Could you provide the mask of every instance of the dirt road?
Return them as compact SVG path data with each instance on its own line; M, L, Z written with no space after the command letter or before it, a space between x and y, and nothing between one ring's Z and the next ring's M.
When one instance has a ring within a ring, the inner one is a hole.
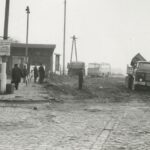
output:
M67 77L61 78L57 76L56 76L49 80L49 84L46 87L49 91L51 95L53 95L59 99L66 101L68 98L70 103L71 100L76 100L83 101L88 99L92 101L96 100L96 101L104 103L113 102L119 102L124 103L133 101L136 99L139 103L140 101L145 102L149 102L150 95L149 93L150 89L142 89L142 88L137 91L131 91L125 87L125 81L124 77L120 77L114 78L116 77L106 78L94 78L86 77L84 80L83 90L78 90L78 78L71 78Z
M56 76L51 79L46 87L47 90L51 96L55 96L57 98L49 104L17 104L13 105L9 104L5 105L1 103L0 112L0 149L17 150L23 149L34 150L126 150L150 150L150 111L149 107L150 95L148 90L144 91L131 92L124 87L124 78L86 78L84 81L84 86L82 91L77 90L77 78L60 78ZM36 106L37 109L32 109Z

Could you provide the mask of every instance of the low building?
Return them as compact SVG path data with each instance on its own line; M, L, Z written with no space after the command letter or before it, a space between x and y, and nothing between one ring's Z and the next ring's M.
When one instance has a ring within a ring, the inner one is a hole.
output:
M46 75L49 71L53 72L53 53L56 46L56 45L38 44L28 44L28 64L30 67L35 65L39 66L37 65L43 64L43 66L45 67ZM26 44L22 43L11 43L10 48L10 57L8 57L7 66L7 74L10 74L12 67L13 69L14 64L18 64L20 67L23 66L24 63L26 59Z

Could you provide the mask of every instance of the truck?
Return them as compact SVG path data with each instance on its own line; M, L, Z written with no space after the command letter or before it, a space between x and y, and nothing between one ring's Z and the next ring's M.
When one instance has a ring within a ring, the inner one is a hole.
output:
M88 66L87 72L88 76L95 77L99 77L100 75L100 64L98 63L89 63Z
M88 66L88 76L99 77L106 77L110 76L111 72L111 65L108 63L89 63Z
M108 63L101 63L100 66L100 73L102 77L109 77L111 74L111 65Z
M67 67L68 69L68 74L69 76L78 75L80 70L82 70L84 75L85 75L85 63L83 62L76 61L78 62L72 62L68 63Z
M127 87L128 88L132 90L136 90L139 87L144 86L149 87L150 85L150 62L145 59L139 52L138 54L134 56L132 60L130 65L127 65L127 75L125 81L125 83Z

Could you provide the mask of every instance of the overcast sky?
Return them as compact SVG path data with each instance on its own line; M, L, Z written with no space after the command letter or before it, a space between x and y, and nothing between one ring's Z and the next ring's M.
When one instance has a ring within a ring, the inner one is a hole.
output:
M77 43L78 59L87 62L85 63L94 62L106 62L111 63L113 68L121 68L125 71L127 63L130 63L130 59L137 53L139 52L148 60L150 60L150 0L67 0L67 11L66 52L66 63L70 61L71 47L71 41L70 37L73 35L77 35ZM64 0L10 0L9 32L9 36L21 42L25 42L26 36L26 14L25 9L27 5L29 5L31 13L30 13L29 30L29 43L56 44L55 52L62 54L63 50L63 20ZM0 0L0 36L4 35L3 34L4 16L5 0Z

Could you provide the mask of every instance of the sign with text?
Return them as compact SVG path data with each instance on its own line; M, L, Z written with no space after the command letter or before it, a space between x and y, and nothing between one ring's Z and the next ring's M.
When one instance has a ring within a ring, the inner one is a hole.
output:
M10 41L6 40L0 40L0 56L10 56Z
M5 45L1 46L0 44L0 56L10 56L10 45Z
M5 45L10 45L11 42L7 40L0 40L0 46Z

